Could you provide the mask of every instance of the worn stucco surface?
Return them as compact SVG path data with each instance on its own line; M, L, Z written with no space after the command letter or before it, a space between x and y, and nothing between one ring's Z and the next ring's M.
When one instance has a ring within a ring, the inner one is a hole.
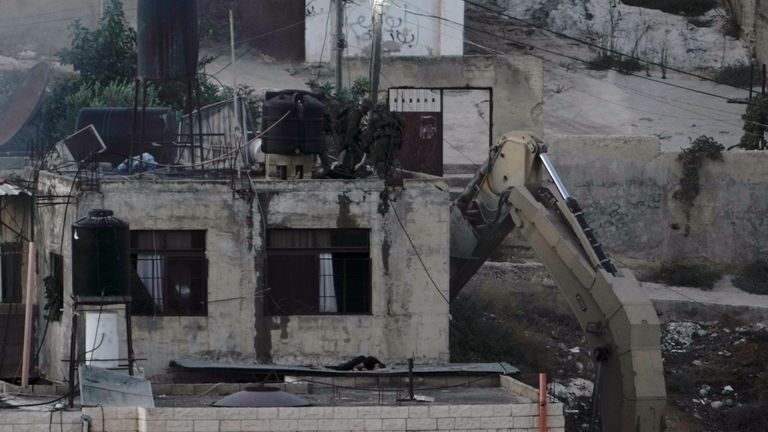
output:
M717 262L742 263L764 255L768 241L768 226L764 216L768 210L768 172L764 169L768 161L768 153L756 151L732 151L723 153L723 161L706 161L700 172L701 192L695 200L689 223L684 217L681 205L673 196L679 185L681 166L675 152L659 152L659 141L654 137L619 137L549 136L546 141L549 145L551 157L572 194L580 201L600 239L611 253L655 261L666 261L689 257L705 257ZM691 225L689 235L684 235L687 222Z
M390 87L491 87L493 92L493 106L491 131L495 140L510 130L530 130L540 134L542 130L543 82L542 61L534 56L522 55L503 56L445 56L437 58L425 57L396 57L384 58L382 63L380 87L382 91L381 100L386 100L386 89ZM364 59L345 59L345 70L349 76L368 76L369 62ZM479 138L484 146L487 141L483 138Z
M226 182L200 181L103 181L100 192L77 192L63 224L64 205L40 208L38 222L40 251L59 249L62 227L64 231L65 312L61 323L71 322L71 263L69 235L71 223L92 208L110 208L134 230L206 229L206 253L208 261L208 313L206 317L134 316L133 334L136 356L148 358L140 363L149 376L158 378L165 372L170 359L188 357L303 364L335 364L359 355L373 355L385 362L398 362L412 356L422 362L439 362L448 360L448 306L429 280L395 215L394 207L437 286L447 294L449 233L447 188L441 179L406 180L404 188L391 191L388 202L383 201L384 182L376 180L340 181L254 182L254 199L235 198ZM264 287L264 227L319 228L356 227L371 229L370 250L372 265L372 311L371 315L341 316L264 316L262 298ZM69 326L51 322L40 363L43 373L58 380L66 376L60 361L68 355ZM67 193L72 179L45 174L40 177L43 189ZM46 274L47 258L41 265L40 279Z

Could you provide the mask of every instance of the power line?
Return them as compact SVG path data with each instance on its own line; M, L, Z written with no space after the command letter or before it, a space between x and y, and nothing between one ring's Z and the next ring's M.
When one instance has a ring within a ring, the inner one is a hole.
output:
M589 41L572 36L550 29L546 27L508 14L494 9L471 0L461 0L465 3L482 9L492 13L529 26L534 27L559 37L574 41L609 53L634 59L642 63L663 68L685 75L727 86L746 91L751 89L729 84L721 83L714 79L667 65L642 58L636 55L631 55L617 50L604 47Z
M484 29L477 28L448 19L443 17L409 11L412 14L449 22L460 26L465 29L488 35L511 42L520 46L558 56L589 65L597 67L604 67L604 65L572 55L533 45L502 35L497 34ZM666 81L660 80L626 71L613 66L608 66L607 68L629 76L639 78L660 84L689 91L700 94L725 100L730 100L731 98L713 93L684 86Z
M394 204L390 202L390 206L399 224L411 246L427 276L438 293L447 304L450 304L450 302L434 280L431 274L423 260L403 223L398 214Z

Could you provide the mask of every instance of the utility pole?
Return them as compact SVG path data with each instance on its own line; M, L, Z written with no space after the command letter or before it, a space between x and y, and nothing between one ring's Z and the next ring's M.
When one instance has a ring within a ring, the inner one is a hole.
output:
M230 49L233 79L232 85L233 93L233 117L230 121L230 130L232 143L234 148L237 149L235 155L237 174L237 178L240 179L241 175L239 162L237 164L237 158L240 153L238 148L240 144L236 136L236 130L238 122L238 116L239 112L237 90L237 77L235 44L234 23L234 13L231 8L229 11ZM198 116L200 116L201 112L198 112Z
M342 78L343 60L344 49L346 48L346 42L343 30L345 16L344 12L345 4L345 0L336 0L336 35L337 39L336 54L336 69L335 73L336 83L335 87L337 94L342 90L343 86Z
M381 67L381 50L382 28L383 0L374 0L373 15L373 36L371 53L370 84L371 100L374 106L377 104L378 97L379 79Z

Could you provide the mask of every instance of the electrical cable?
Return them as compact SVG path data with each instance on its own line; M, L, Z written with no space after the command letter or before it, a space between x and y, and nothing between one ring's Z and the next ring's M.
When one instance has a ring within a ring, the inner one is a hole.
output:
M567 54L545 48L540 47L505 36L494 33L487 30L473 27L442 17L410 11L408 12L412 14L449 22L463 27L464 29L484 34L508 41L532 50L536 50L565 58L592 66L602 66L593 61L583 59L574 55ZM627 75L664 85L700 94L725 100L731 100L732 98L701 90L695 89L681 85L653 78L622 70L614 66L609 66L608 69L614 70L622 74Z
M405 235L425 272L427 276L438 293L447 304L451 303L436 283L427 267L417 249L407 230L404 225L397 212L397 210L392 202L389 203L398 222Z
M636 55L632 55L613 49L607 48L591 42L553 30L541 25L511 15L497 10L472 0L461 0L466 4L471 5L484 10L488 12L541 30L562 38L566 39L622 57L632 58L642 63L667 69L668 70L692 77L745 91L750 91L750 89L734 85L722 83L712 78L653 61L644 59Z
M316 81L319 81L322 69L322 61L327 40L330 20L332 14L329 9L327 16L323 41L320 55L317 66L318 68L316 79Z

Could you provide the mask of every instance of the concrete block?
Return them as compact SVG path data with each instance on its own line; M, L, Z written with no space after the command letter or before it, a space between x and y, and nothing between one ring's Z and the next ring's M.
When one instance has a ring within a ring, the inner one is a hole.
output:
M270 419L270 430L275 431L294 431L298 430L298 420L294 419Z
M455 419L453 418L438 418L437 421L437 429L440 430L451 430L455 429Z
M118 431L135 431L137 428L137 420L120 420L107 418L106 420L105 429L111 431L117 432Z
M389 431L397 431L406 429L406 418L382 418L382 429Z
M166 420L166 430L169 432L187 432L192 431L194 427L192 420Z
M407 418L406 421L406 431L418 431L422 430L427 431L434 431L437 427L437 420L433 418Z
M517 417L518 416L533 416L538 415L538 404L511 404L512 411L512 415Z
M514 418L510 417L480 417L480 424L481 428L488 429L497 429L512 428L513 426Z
M138 419L138 409L135 407L117 407L117 419Z
M270 425L270 420L242 420L241 422L242 432L263 431L269 431L271 426Z
M480 429L480 418L476 417L461 417L459 418L455 418L455 429L459 430L468 429Z
M260 408L258 409L257 410L257 418L260 419L277 419L278 417L278 408Z
M408 409L408 418L425 418L429 417L429 407L425 406L409 406Z
M367 407L357 407L357 418L381 418L381 407L375 406L371 406Z
M358 411L357 407L333 407L333 415L335 419L348 419L357 418L357 413Z
M216 418L222 420L254 420L259 419L258 413L259 409L257 408L216 408Z
M173 408L146 408L145 411L145 418L148 420L170 420L174 418L174 412Z
M447 406L429 406L429 417L436 418L446 417L450 417L450 407L446 405Z
M194 432L219 432L219 420L194 420Z
M521 416L519 417L514 417L514 427L519 428L533 428L534 426L533 421L534 417L530 416Z
M220 432L242 432L242 422L239 420L220 420Z
M379 431L383 429L382 423L382 419L377 419L369 418L363 420L364 422L364 430L367 431Z
M168 430L167 425L167 420L159 420L157 421L151 420L149 421L142 422L139 424L143 424L145 432L164 432Z
M492 416L497 417L511 416L512 414L512 410L511 405L493 405L492 408Z
M318 419L299 419L297 425L298 423L298 430L301 431L316 431L318 428Z
M336 431L349 430L349 419L319 419L317 431Z
M381 407L380 412L382 418L408 418L408 407Z
M226 395L227 394L231 394L240 391L239 386L239 384L235 383L221 383L218 387L217 386L218 394Z
M215 419L215 412L212 411L211 408L173 408L173 418L183 420L198 420Z
M282 407L278 409L278 419L297 419L300 417L299 412L299 408L291 407Z
M333 407L303 407L298 409L299 411L299 419L333 419Z

